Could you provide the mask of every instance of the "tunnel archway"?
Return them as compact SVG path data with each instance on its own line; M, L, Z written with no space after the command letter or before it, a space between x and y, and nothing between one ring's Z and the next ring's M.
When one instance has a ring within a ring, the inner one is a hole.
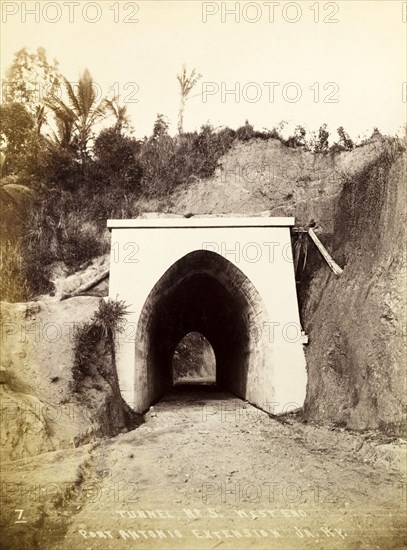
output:
M185 384L212 385L216 385L216 358L211 343L199 332L192 331L182 338L176 347L172 360L173 381L174 385Z
M254 374L262 368L265 356L265 343L264 324L269 318L265 306L255 287L239 268L217 253L205 250L197 250L187 254L174 263L159 279L149 294L140 314L137 330L136 368L140 377L147 378L145 386L145 402L147 406L156 400L172 387L172 359L176 346L185 335L193 331L201 333L211 344L215 353L217 369L217 384L220 388L245 398L249 370Z

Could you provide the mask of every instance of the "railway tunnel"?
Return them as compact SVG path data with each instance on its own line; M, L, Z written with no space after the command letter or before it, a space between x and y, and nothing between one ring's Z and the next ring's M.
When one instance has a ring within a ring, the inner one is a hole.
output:
M143 412L170 390L173 384L173 356L179 342L189 333L198 332L208 340L215 354L217 387L272 412L283 412L290 404L292 409L302 406L305 396L307 379L305 359L300 337L288 338L287 326L293 328L297 335L301 334L293 261L284 251L291 249L290 227L295 223L293 218L171 218L119 220L108 220L108 226L112 233L109 291L109 298L123 300L129 307L127 336L134 332L134 338L124 338L117 347L116 360L120 390L125 401L138 412Z
M150 399L155 399L171 388L173 383L172 360L175 349L184 336L191 332L199 332L209 341L214 351L216 362L216 382L218 387L242 397L246 396L247 378L249 370L261 369L264 358L264 339L263 328L268 316L259 294L247 277L230 262L218 254L210 251L199 250L189 253L175 263L157 282L144 305L139 321L137 339L138 345L138 361L145 364Z

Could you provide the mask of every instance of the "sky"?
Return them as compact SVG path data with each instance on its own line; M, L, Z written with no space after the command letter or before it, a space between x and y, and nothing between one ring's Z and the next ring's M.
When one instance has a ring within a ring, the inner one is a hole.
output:
M237 128L248 120L256 129L271 128L283 121L287 121L286 132L298 124L313 132L324 122L333 133L341 125L354 138L370 134L375 126L384 133L395 135L406 122L406 32L407 2L389 0L268 2L202 2L198 0L167 1L159 0L133 2L108 0L98 1L40 1L10 2L2 0L1 73L3 78L15 52L25 46L31 51L44 46L49 59L58 59L62 73L72 82L77 82L81 72L88 67L102 95L119 93L120 101L126 103L137 138L150 134L158 112L168 117L171 131L175 133L180 95L176 77L184 63L189 71L194 68L203 75L186 104L184 130L199 129L202 124Z

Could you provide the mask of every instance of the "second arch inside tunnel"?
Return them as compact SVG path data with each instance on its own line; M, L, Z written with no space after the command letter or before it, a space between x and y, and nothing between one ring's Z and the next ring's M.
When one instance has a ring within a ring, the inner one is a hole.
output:
M216 362L216 382L218 387L243 398L247 397L248 377L256 378L256 374L263 368L267 346L265 341L263 327L269 316L258 292L243 272L225 258L214 252L203 250L197 250L186 255L173 264L162 276L152 289L143 307L138 324L136 359L137 366L136 389L144 410L173 386L173 356L179 342L189 333L198 332L208 340L214 351Z
M176 348L172 359L173 381L174 385L187 384L213 385L216 384L216 358L212 347L209 341L200 333L193 331L182 338Z

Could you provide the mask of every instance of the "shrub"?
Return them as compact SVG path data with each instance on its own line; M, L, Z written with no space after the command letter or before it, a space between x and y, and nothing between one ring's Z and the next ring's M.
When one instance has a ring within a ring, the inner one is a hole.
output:
M210 177L217 168L219 160L230 148L235 138L235 131L228 129L224 129L217 133L211 125L203 125L199 133L195 132L181 135L177 141L177 147L173 160L174 172L180 183L188 183L192 177L203 179Z
M96 226L89 223L81 223L80 218L80 213L68 218L64 223L64 230L58 246L58 253L54 260L64 262L68 268L75 269L90 260L107 252L107 246L100 237Z
M127 307L123 301L105 300L101 299L97 310L91 320L75 328L74 335L73 349L74 357L72 372L74 391L77 392L81 390L81 384L86 377L96 371L109 382L112 376L116 379L117 375L112 368L106 368L104 357L106 353L110 353L114 363L114 350L115 336L123 330L123 326L127 312Z
M95 156L95 160L90 169L92 180L105 185L119 187L124 190L139 191L142 175L142 169L139 160L139 155L141 146L139 142L133 138L123 135L116 127L106 129L102 130L96 139L93 149Z
M65 146L49 141L39 150L32 169L32 178L37 185L39 181L48 189L56 189L61 192L76 192L79 188L83 179L83 168L78 161L79 154L77 148L73 143Z
M350 151L351 150L355 147L354 143L342 126L340 126L337 130L340 139L339 140L339 145L341 145L342 146L344 150Z
M285 139L285 145L292 148L296 148L301 146L306 147L307 145L306 134L306 130L301 126L297 126L295 129L294 135L289 137L286 141Z
M253 127L246 119L245 125L241 127L238 128L236 132L236 138L240 141L247 141L254 138L255 136L255 132Z
M262 131L258 131L254 130L253 126L246 120L245 125L241 127L236 130L236 139L243 142L248 141L251 139L260 139L266 141L270 139L275 139L283 143L286 143L284 139L276 128L272 128L271 130L265 129Z
M89 321L79 326L75 326L74 335L73 334L74 342L73 348L74 354L74 359L72 371L72 375L74 383L74 387L75 391L78 391L80 382L88 375L92 372L92 366L96 363L99 358L99 351L98 346L100 342L100 331L93 321Z
M112 344L116 335L116 334L122 332L126 314L128 313L128 307L124 301L116 300L108 300L106 301L102 299L99 303L99 307L93 319L96 326L100 327L102 336L107 339Z
M210 124L202 126L200 132L184 133L174 138L168 135L167 128L161 119L156 122L153 136L144 142L140 155L140 159L143 172L142 185L143 191L147 196L164 197L173 192L176 187L188 183L195 178L208 178L213 174L218 164L220 157L226 153L234 141L236 134L233 130L227 129L216 132Z

